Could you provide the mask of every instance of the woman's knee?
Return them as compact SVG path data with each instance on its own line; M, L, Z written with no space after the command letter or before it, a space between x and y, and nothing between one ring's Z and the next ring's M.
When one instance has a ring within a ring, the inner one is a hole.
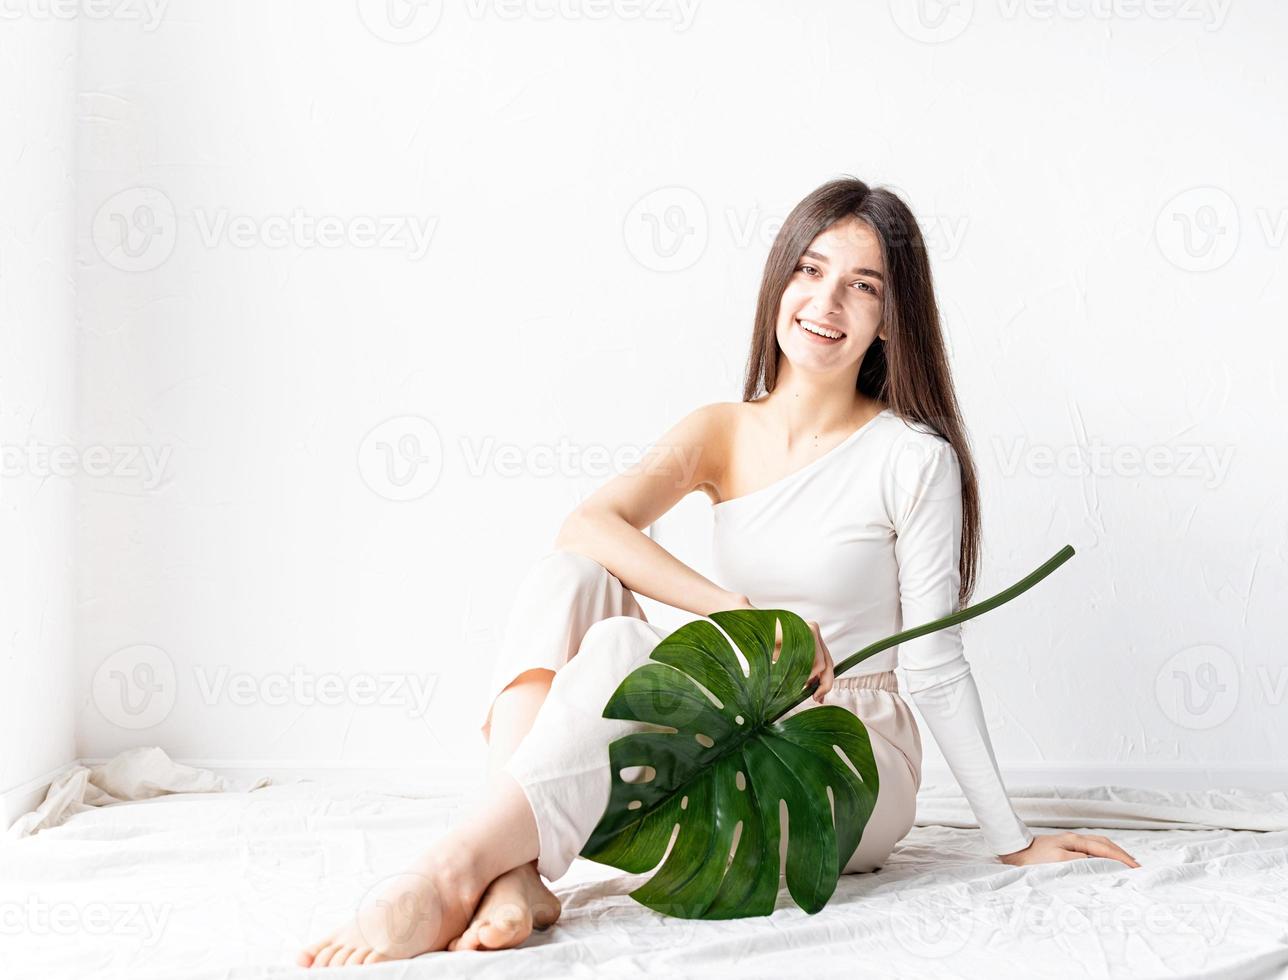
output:
M537 563L535 571L556 588L574 590L586 587L595 587L601 585L611 574L605 566L589 556L567 549L555 549L544 555Z
M587 629L576 655L556 674L556 683L565 689L591 686L610 693L631 671L645 662L662 638L657 628L633 616L619 615L598 620Z

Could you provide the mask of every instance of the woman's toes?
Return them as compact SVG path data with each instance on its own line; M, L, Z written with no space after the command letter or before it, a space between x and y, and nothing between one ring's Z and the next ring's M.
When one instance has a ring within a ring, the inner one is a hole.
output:
M488 918L478 924L478 938L482 945L491 949L509 948L523 941L531 934L532 926L530 918L519 905L507 903L493 908L489 911Z
M332 959L331 964L334 967L353 965L363 957L367 951L367 947L347 947Z
M334 957L343 948L337 944L327 943L318 953L311 964L313 968L324 968L329 966Z
M306 947L297 954L296 962L299 966L307 968L311 966L316 958L321 949L328 945L329 941L327 938L316 942Z

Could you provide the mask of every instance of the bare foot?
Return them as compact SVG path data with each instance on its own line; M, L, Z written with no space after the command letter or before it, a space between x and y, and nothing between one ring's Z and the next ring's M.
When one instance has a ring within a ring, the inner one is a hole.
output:
M536 869L535 862L529 862L501 875L487 887L468 926L461 935L448 944L447 950L493 950L516 947L528 938L534 928L545 929L556 922L561 912L561 904L556 896L547 888Z
M302 967L350 966L410 958L426 952L441 950L465 930L484 888L473 875L439 847L430 850L407 871L381 881L364 896L354 921L302 950L295 961Z

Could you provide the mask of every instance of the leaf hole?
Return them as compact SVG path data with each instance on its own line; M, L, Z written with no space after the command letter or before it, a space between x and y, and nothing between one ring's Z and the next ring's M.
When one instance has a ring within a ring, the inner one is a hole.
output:
M647 783L656 778L656 770L653 766L635 766L622 768L619 772L619 776L623 782L631 784Z
M738 790L742 791L746 791L746 780L745 775L742 771L738 771L735 778L735 782Z
M636 810L640 809L643 805L641 801L637 800L631 800L627 805L627 810Z
M742 831L743 825L743 821L739 820L734 829L731 842L729 854L727 860L726 867L732 864L736 854Z
M779 799L780 846L780 866L779 871L780 877L785 875L787 861L788 843L790 838L789 821L789 813L786 799Z
M743 716L739 714L735 716L735 720L736 724L740 725L740 726L744 724L745 720Z
M714 746L714 740L708 735L701 733L695 734L695 738L704 748L709 748Z
M686 795L682 798L680 806L681 810L687 809L687 805L690 798Z
M687 679L699 689L716 708L723 710L724 706L723 702L713 693L703 685L691 676L686 675Z
M863 783L863 778L858 771L851 760L838 745L833 744L832 747L845 764L859 781Z

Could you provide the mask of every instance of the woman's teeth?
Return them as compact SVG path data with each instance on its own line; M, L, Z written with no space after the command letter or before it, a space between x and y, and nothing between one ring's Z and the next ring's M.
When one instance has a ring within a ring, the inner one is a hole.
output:
M819 337L830 340L838 340L843 338L844 334L840 332L816 325L811 322L797 319L797 323L805 330Z

